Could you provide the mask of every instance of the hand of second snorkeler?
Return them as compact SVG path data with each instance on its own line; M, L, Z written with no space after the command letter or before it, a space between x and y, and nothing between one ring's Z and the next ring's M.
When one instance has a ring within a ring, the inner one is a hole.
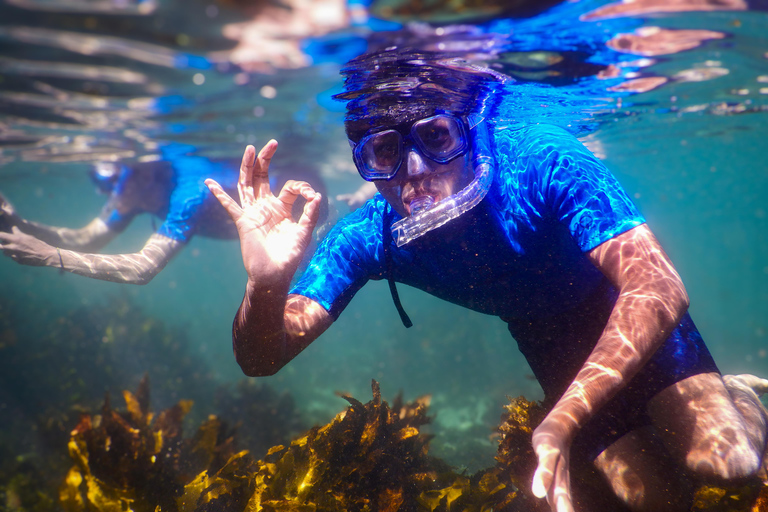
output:
M24 233L14 224L8 232L0 231L0 250L7 256L18 263L33 266L59 266L60 262L56 248L28 234Z
M238 186L240 205L228 195L216 181L209 179L205 182L236 224L240 240L243 260L248 276L248 287L287 293L290 282L312 237L312 232L318 220L320 201L321 197L308 183L290 180L286 182L279 194L275 196L270 189L268 174L269 164L277 148L277 142L271 139L256 156L254 146L246 146L241 165ZM298 222L294 221L291 214L293 204L300 194L306 201L303 212Z
M567 429L558 419L549 416L535 429L532 440L534 450L538 458L538 466L533 478L532 489L534 495L540 498L546 498L552 510L556 512L573 512L574 508L571 500L570 489L570 477L569 464L570 440Z
M0 231L6 231L10 233L12 226L18 225L21 219L15 211L11 203L6 200L4 196L0 192Z

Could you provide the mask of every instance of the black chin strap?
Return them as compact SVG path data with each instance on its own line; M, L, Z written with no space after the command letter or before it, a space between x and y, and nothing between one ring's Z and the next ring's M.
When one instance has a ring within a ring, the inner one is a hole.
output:
M402 306L393 276L393 271L391 251L392 238L391 227L394 212L390 205L386 205L383 220L383 244L385 264L390 292L395 306L402 322L406 328L412 327L413 323Z

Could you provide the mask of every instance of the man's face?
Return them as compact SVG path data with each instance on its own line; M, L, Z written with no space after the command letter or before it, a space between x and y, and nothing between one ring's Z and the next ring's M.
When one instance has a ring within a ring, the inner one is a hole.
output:
M395 177L388 181L375 181L376 187L391 206L403 217L409 216L417 209L419 204L434 203L452 195L466 187L474 177L470 164L470 153L458 157L445 164L438 163L425 156L415 147L411 146L408 149L402 166Z
M375 182L377 188L398 213L405 217L414 214L427 207L458 192L471 182L474 176L470 164L470 140L466 120L451 114L440 113L416 121L410 124L389 127L385 126L362 138L353 149L355 162L362 176Z

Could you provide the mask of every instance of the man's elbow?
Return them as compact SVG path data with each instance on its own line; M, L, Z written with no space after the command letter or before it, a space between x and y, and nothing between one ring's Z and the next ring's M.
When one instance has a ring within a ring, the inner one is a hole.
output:
M690 304L690 300L686 289L681 279L678 276L676 286L678 292L674 294L676 299L675 302L676 307L676 311L680 317L688 311Z
M151 282L161 269L155 266L139 269L132 275L128 277L127 281L131 284L141 285L145 285Z
M680 306L682 310L683 314L685 312L689 309L690 305L690 300L688 295L684 290L683 293L681 300Z
M140 274L136 275L133 279L129 281L130 284L145 285L151 282L154 277L155 277L156 273L146 273L144 274Z

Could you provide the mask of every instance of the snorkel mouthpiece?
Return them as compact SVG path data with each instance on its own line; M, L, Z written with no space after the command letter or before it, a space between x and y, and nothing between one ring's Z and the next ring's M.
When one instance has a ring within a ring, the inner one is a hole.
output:
M410 204L411 215L416 214L429 208L435 203L434 198L430 196L424 196L414 199Z
M473 181L458 193L436 202L430 197L418 198L411 202L411 215L392 224L391 230L393 239L398 247L402 246L411 241L443 225L473 208L480 203L490 189L493 177L493 160L490 153L488 129L483 118L477 115L469 115L468 119L470 124L470 138L472 142L474 177Z

